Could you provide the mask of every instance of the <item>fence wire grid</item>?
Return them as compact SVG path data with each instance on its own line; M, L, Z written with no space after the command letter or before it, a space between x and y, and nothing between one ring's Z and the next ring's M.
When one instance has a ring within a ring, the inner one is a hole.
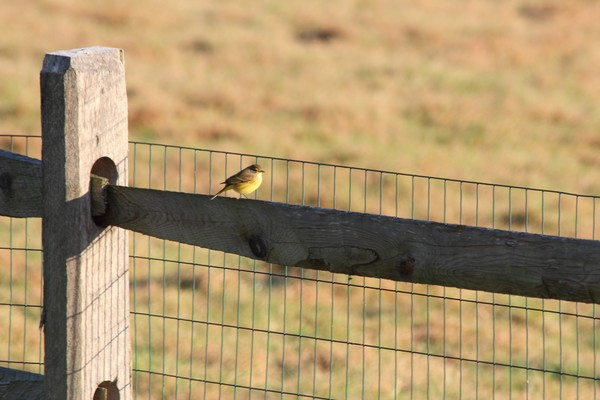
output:
M132 233L130 260L131 326L134 398L342 398L566 398L597 399L600 386L598 371L599 316L596 305L530 298L350 276L281 266ZM449 179L253 155L137 142L130 142L130 186L197 193L216 193L225 178L251 163L259 163L266 171L261 188L250 198L425 220L595 240L598 196ZM42 336L38 328L42 299L41 220L1 217L0 321L7 329L0 344L0 365L40 373L44 372ZM40 137L4 136L0 138L1 148L40 158Z

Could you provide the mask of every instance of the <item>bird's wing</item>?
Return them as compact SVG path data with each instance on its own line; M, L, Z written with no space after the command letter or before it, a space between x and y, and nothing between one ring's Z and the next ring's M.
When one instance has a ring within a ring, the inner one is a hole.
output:
M248 171L244 170L230 177L224 182L228 185L239 183L247 182L252 179L252 175L253 174Z

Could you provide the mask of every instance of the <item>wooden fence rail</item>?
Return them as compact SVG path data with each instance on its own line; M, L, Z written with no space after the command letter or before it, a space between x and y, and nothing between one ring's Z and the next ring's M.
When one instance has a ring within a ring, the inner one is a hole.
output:
M101 216L96 220L105 225L116 226L155 237L203 247L279 264L346 274L527 296L594 303L600 303L600 242L596 241L439 223L262 201L218 197L211 201L209 195L181 193L128 187L106 184L104 189L92 193L95 214ZM40 162L19 158L30 166L15 168L15 173L22 169L28 171ZM36 187L37 174L31 173L26 177L13 179L30 179L30 187ZM0 152L0 160L11 159L12 155Z
M47 54L41 75L43 148L42 161L0 151L0 214L17 217L43 217L46 396L50 398L91 398L100 387L108 398L130 398L129 290L127 229L153 236L279 264L346 274L545 298L600 303L600 242L430 222L261 201L218 198L211 200L209 195L179 193L127 187L127 105L122 52L116 49L93 48ZM89 191L92 173L104 178L93 178L95 190Z

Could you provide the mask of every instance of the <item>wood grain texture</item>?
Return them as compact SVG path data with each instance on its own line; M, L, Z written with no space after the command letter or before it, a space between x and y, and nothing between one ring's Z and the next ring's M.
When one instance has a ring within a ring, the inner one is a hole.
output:
M0 400L36 400L45 398L44 391L44 384L43 375L24 371L1 367L0 368Z
M122 52L117 49L95 47L46 54L41 72L43 200L43 233L45 333L45 380L47 397L54 399L91 399L100 382L117 380L121 399L130 399L129 279L128 272L128 233L115 227L103 229L95 225L91 217L89 192L90 174L94 161L107 156L117 165L119 185L127 185L127 157L128 145L126 88Z
M42 176L41 161L39 160L20 155L2 150L0 150L0 215L15 217L42 217Z
M260 201L217 198L211 201L209 196L110 186L106 187L107 211L102 222L161 238L191 244L284 265L329 271L339 273L510 294L596 303L600 303L600 242L421 221Z

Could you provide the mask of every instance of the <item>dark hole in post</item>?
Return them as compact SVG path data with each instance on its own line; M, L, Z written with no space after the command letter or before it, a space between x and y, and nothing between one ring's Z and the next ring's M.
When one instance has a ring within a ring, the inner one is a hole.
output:
M93 400L120 400L120 394L117 385L117 380L113 381L105 381L99 384L93 395Z
M108 181L109 184L116 184L118 176L117 168L114 162L108 157L101 157L94 163L91 170L91 174L104 178ZM103 228L107 225L103 221L102 215L92 215L92 218L96 225ZM104 201L103 197L100 199L92 197L95 195L92 192L92 184L90 181L90 202L99 201Z

